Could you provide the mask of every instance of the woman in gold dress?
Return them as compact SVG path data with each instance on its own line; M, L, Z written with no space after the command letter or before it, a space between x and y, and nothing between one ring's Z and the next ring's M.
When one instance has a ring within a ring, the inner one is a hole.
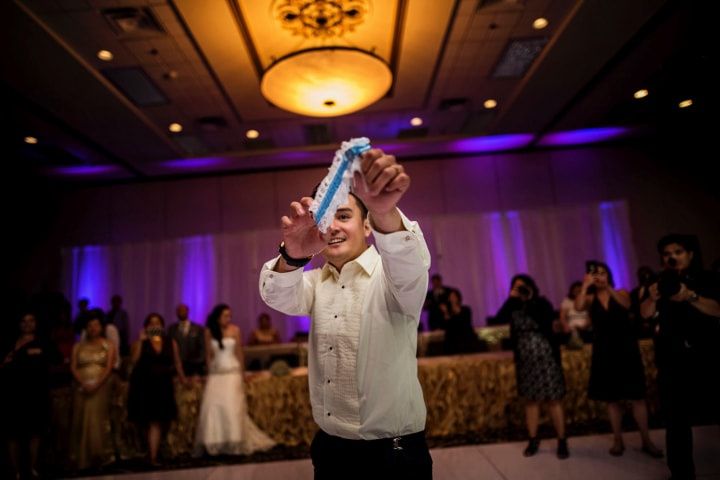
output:
M87 318L85 340L75 343L72 354L71 369L75 382L71 439L71 458L78 469L102 466L115 460L110 433L110 418L109 414L110 386L108 380L111 374L116 352L112 343L103 337L102 311L93 311Z

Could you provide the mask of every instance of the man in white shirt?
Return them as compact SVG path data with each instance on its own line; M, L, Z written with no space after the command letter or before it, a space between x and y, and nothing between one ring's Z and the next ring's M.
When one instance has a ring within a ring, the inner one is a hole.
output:
M417 327L427 287L430 256L418 224L407 219L397 208L398 202L410 185L410 178L392 156L374 148L362 155L362 169L365 182L356 177L354 194L339 208L328 233L320 234L309 211L312 199L307 197L291 204L291 214L282 218L281 255L265 264L260 275L260 293L267 305L288 315L310 315L312 319L309 343L309 386L313 416L320 429L312 442L311 453L316 479L385 477L415 479L432 479L432 462L424 435L426 410L417 374ZM320 251L327 262L322 268L304 272L301 267ZM368 245L367 238L374 232L375 246Z

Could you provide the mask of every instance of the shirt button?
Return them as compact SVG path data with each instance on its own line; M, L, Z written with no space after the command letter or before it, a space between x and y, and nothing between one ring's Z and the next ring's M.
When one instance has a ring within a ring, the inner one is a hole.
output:
M340 287L343 289L346 287L343 285Z
M331 416L331 413L329 412L328 411L327 416Z
M338 316L339 315L334 315L334 318L337 318Z
M331 382L331 380L329 379L327 379L327 383L330 384Z
M329 350L332 351L333 349L332 345L330 348L329 346Z
M405 241L410 241L411 239L411 235L410 237L409 235L405 237Z

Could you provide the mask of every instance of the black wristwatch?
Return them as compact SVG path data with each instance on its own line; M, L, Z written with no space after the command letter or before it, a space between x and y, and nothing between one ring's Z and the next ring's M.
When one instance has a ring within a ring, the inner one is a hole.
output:
M286 250L284 241L282 241L279 246L278 250L280 254L285 261L288 265L294 267L299 267L297 268L303 267L312 260L313 257L311 256L299 259L294 258L289 256Z

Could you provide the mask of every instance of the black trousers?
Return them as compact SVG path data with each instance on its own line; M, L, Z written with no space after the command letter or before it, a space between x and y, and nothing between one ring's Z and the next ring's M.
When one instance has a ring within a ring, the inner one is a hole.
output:
M693 440L692 425L697 424L719 424L718 405L720 405L720 393L717 383L712 377L717 374L717 368L720 364L720 357L716 354L707 355L690 350L670 351L660 349L656 355L658 367L658 382L662 411L666 428L666 449L667 463L673 479L691 480L695 478L695 468L693 456Z
M426 441L424 431L399 437L374 440L350 440L330 435L320 429L311 443L311 457L314 468L314 480L341 479L368 479L377 480L388 478L399 480L432 480L432 461Z

